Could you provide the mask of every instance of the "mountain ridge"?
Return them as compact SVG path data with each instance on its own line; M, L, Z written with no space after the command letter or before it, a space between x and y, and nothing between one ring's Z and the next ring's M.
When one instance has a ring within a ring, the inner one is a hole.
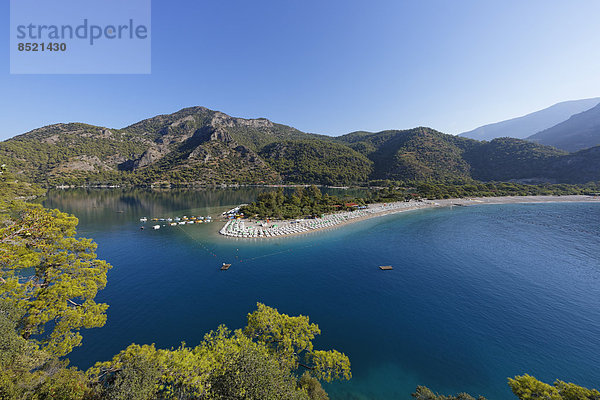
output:
M469 131L461 133L457 136L472 138L478 140L489 140L501 137L510 137L524 139L541 131L552 127L566 120L574 115L590 109L600 104L600 97L594 98L566 101L558 103L551 106L522 116L484 125Z
M570 118L552 127L528 137L527 140L542 144L549 145L571 152L578 151L600 145L600 103L593 108L571 116Z
M497 139L486 142L446 134L427 127L376 132L358 131L335 137L306 133L289 126L273 122L265 118L249 119L235 117L203 107L188 107L171 114L165 114L145 119L120 129L107 128L81 123L56 124L38 128L0 143L0 159L15 171L46 185L75 184L131 184L135 185L281 183L363 184L371 180L386 179L400 181L475 179L482 180L536 180L544 182L581 182L585 179L600 180L600 172L588 171L580 177L569 165L568 158L596 160L596 153L588 152L575 156L554 148L517 139Z

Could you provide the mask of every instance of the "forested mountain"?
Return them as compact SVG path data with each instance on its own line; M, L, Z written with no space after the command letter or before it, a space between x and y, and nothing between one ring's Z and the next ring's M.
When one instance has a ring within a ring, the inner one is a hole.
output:
M403 131L385 131L377 133L355 132L337 138L338 141L345 143L350 147L363 154L373 161L374 167L372 178L377 179L408 180L441 179L458 177L462 178L471 177L470 166L462 156L464 149L477 144L478 142L441 133L429 128L420 127Z
M362 184L372 180L386 179L407 181L472 179L487 180L581 183L600 180L600 166L597 149L570 154L554 148L518 139L497 139L487 142L449 135L425 127L377 132L355 132L338 137L309 134L288 126L274 123L266 119L249 119L237 118L201 107L185 108L173 114L156 116L121 129L113 129L77 123L59 124L43 127L0 143L0 162L5 163L13 170L48 186L65 184L74 185L122 184L147 185L285 183Z
M586 99L562 102L542 110L520 117L482 126L473 130L462 133L458 136L466 137L478 140L490 140L501 137L526 138L536 133L549 128L566 120L573 115L592 108L600 103L600 98L593 98L591 99Z
M553 146L568 151L576 151L600 145L600 104L593 108L572 116L567 120L550 128L537 133L526 139L538 143Z

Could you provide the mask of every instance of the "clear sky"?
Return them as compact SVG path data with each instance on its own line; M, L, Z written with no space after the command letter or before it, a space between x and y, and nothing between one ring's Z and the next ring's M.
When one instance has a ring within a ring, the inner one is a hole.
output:
M77 121L118 128L155 115L169 113L188 106L201 105L245 118L264 117L309 132L338 135L358 130L400 129L423 125L448 133L459 133L481 125L529 113L561 101L600 96L600 0L470 0L380 0L364 1L290 0L254 1L152 0L152 71L151 75L9 75L9 29L0 29L0 50L4 56L0 81L0 140L52 123ZM0 10L8 27L10 6L3 0Z

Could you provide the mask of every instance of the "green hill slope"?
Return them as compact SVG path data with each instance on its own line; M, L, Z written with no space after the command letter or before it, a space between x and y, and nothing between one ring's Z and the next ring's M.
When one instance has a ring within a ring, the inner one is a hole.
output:
M273 168L281 174L285 181L299 183L317 183L329 185L359 183L368 181L372 171L372 162L363 155L344 145L321 140L306 140L302 141L287 141L272 143L264 147L259 153Z
M501 138L486 142L449 135L424 127L405 130L391 130L374 133L356 132L337 137L309 134L288 126L274 123L264 118L250 119L237 118L202 107L192 107L170 114L153 117L121 129L112 129L78 123L60 124L43 127L0 143L0 162L35 181L49 185L72 184L78 185L117 184L149 185L154 184L308 183L335 184L360 184L377 179L412 181L437 180L509 180L580 183L600 179L600 166L596 150L568 154L564 151L518 139Z

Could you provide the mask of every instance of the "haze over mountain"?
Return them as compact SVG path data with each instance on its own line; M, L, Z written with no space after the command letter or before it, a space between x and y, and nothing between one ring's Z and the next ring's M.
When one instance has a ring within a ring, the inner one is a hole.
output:
M600 98L585 99L561 102L545 109L516 118L503 121L482 126L473 130L461 133L459 136L466 137L478 140L490 140L501 137L510 137L523 139L549 128L566 120L573 115L591 109L600 103Z
M410 181L439 180L459 180L549 182L581 183L600 179L600 147L572 154L550 147L519 139L505 138L484 142L442 133L426 127L378 132L355 132L338 137L310 134L263 118L253 119L237 118L202 107L190 107L171 114L152 117L122 129L112 129L79 123L57 124L40 128L0 143L0 163L6 163L11 170L50 186L65 184L74 185L124 184L143 185L294 183L341 184L363 184L369 181L383 179Z
M550 128L537 133L526 139L538 143L553 146L567 151L572 152L600 145L600 103L598 105L586 111L573 115L569 119Z

